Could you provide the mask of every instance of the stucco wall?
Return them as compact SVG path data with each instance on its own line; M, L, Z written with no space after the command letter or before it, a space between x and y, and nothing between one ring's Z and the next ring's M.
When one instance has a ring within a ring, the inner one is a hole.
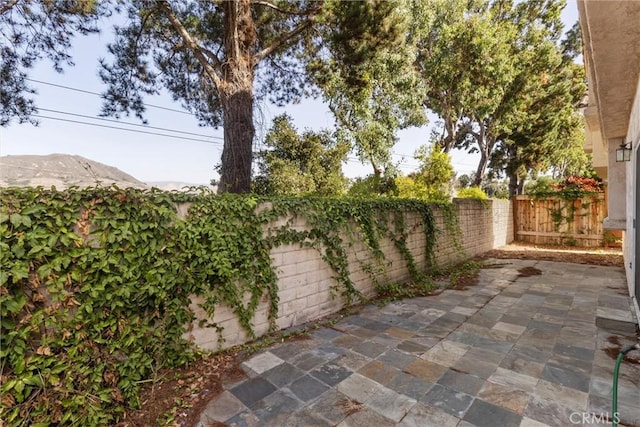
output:
M271 256L279 277L279 313L276 326L281 329L301 324L335 313L344 307L344 301L336 294L334 272L322 259L318 251L312 248L301 248L297 243L278 247L272 250ZM463 261L473 256L504 245L513 241L513 216L510 202L503 200L490 200L486 205L474 200L456 199L454 203L461 231L460 248L456 248L454 240L445 227L443 214L434 208L434 218L440 231L435 250L438 266L443 266ZM375 287L370 275L361 268L368 263L378 267L376 281L404 283L409 277L406 263L392 242L385 239L381 244L385 257L384 263L376 263L362 242L357 242L348 250L351 280L362 294L369 298L375 296ZM206 319L206 314L198 306L199 300L195 299L192 306L198 317L187 337L205 349L219 349L245 343L250 339L241 327L231 308L223 305L217 307L213 321L223 328L220 341L216 328L199 327L199 319ZM419 216L410 212L405 218L410 233L407 240L407 245L421 269L425 270L425 237ZM256 335L261 336L268 331L268 302L263 300L258 309L253 324ZM300 220L294 227L304 228L306 224Z
M633 146L632 160L625 163L626 185L626 230L624 242L624 251L625 267L630 295L638 297L635 293L634 285L635 281L634 277L635 273L636 263L635 255L638 249L635 245L637 228L633 227L634 219L638 216L634 213L639 190L636 185L636 175L639 165L637 164L638 152L640 144L640 77L639 77L625 142L632 142Z

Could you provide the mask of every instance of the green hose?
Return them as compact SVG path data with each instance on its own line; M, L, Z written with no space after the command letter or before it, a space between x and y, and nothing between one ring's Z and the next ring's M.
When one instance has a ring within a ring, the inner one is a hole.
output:
M612 405L612 412L611 416L612 420L612 426L615 427L618 425L619 418L617 410L617 396L618 382L619 368L622 361L627 353L633 350L640 350L640 344L633 345L628 345L622 348L616 360L613 375Z
M618 380L619 368L621 363L625 356L621 351L616 360L613 376L612 409L612 426L615 427L617 426L618 417L617 410L617 398Z

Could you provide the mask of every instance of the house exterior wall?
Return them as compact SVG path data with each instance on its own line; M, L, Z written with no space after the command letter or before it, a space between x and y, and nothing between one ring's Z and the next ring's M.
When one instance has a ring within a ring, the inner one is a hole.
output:
M603 139L600 127L599 116L597 108L594 106L588 106L582 110L585 124L585 152L592 154L592 162L594 169L600 178L606 181L608 178L607 172L608 164L608 151Z
M317 249L302 247L296 243L274 248L270 255L278 275L279 301L277 327L283 329L316 320L339 311L345 306L339 294L340 289L333 277L336 273L323 261ZM474 256L507 244L513 241L513 214L511 201L502 200L490 200L485 203L468 199L455 199L454 206L461 232L456 241L445 225L445 215L434 207L434 220L439 231L435 248L436 262L440 267L461 262ZM350 277L356 287L365 297L370 298L376 295L375 282L362 266L368 263L376 268L375 279L381 283L402 283L410 278L406 263L393 243L387 239L382 239L381 248L386 257L381 264L375 261L362 242L357 241L348 249ZM197 305L203 301L195 297L191 306L197 317L185 337L204 349L217 350L248 342L250 338L240 325L231 307L217 305L212 321L223 328L219 336L217 329L198 326L208 315ZM426 270L425 249L426 239L419 216L414 213L408 213L405 218L408 231L407 245L422 272ZM259 305L253 320L254 331L257 337L266 334L269 328L267 300ZM302 229L307 225L301 221L293 226Z
M606 181L608 189L608 216L603 223L605 229L616 230L625 230L627 225L626 223L627 207L627 187L628 183L627 176L627 163L616 161L616 151L620 146L624 138L612 138L608 140L608 176Z
M637 257L636 239L638 215L636 208L637 198L639 197L637 183L638 164L637 164L639 145L640 147L640 76L638 76L638 82L628 127L627 136L624 142L631 142L633 147L633 151L630 162L624 162L626 181L625 195L626 199L626 230L624 242L624 251L625 267L630 295L637 300L640 295L636 295L635 290L635 281L638 258ZM637 223L634 228L634 221Z
M636 267L640 259L637 252L639 244L634 223L639 221L637 210L638 186L638 150L640 143L640 97L639 93L640 69L640 28L637 21L640 16L640 2L623 0L577 0L583 44L583 57L589 83L589 115L585 114L585 120L598 118L598 128L609 155L607 177L609 200L609 216L604 222L604 228L622 230L624 234L624 261L629 293L637 298L640 293L640 276ZM633 146L633 153L631 162L615 163L615 151L621 144L630 142ZM589 135L597 138L597 131ZM591 146L596 145L596 141L591 140Z

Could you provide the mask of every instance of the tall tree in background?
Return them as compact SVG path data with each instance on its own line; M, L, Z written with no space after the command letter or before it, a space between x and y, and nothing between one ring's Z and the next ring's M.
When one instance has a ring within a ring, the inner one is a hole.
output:
M348 8L339 0L314 1L256 0L217 1L205 0L157 0L137 1L129 0L127 9L130 24L116 29L116 39L109 49L114 58L113 64L102 60L102 79L109 84L103 114L116 116L132 112L141 117L144 111L142 95L157 93L163 86L205 125L224 127L224 140L219 191L250 192L252 149L255 132L253 120L254 102L267 99L279 105L300 99L313 91L315 79L306 71L314 71L313 61L320 57L338 62L348 60L357 67L385 43L385 34L394 32L383 18L394 11L381 0L354 3ZM370 50L364 55L351 57L339 54L358 39L377 35L375 40L366 44ZM372 20L353 22L344 16L354 11ZM326 40L329 36L333 37L331 46ZM364 83L356 79L352 82L356 85Z
M39 60L48 59L52 64L55 71L62 73L64 66L74 65L69 51L73 37L77 34L85 35L98 32L97 24L100 17L108 14L108 2L92 0L56 1L34 0L4 0L0 4L0 126L6 126L15 118L20 123L30 122L36 126L37 120L31 116L37 112L37 108L31 96L37 92L28 85L28 72Z
M322 42L311 54L308 61L308 70L314 81L321 89L324 98L335 117L337 126L342 138L351 142L360 160L371 165L374 179L378 181L391 164L391 149L397 140L396 132L404 127L421 125L426 122L425 112L421 105L424 94L423 85L413 66L416 55L415 47L407 37L412 20L411 7L413 2L402 0L393 2L383 1L340 1L333 4L332 15L336 17L336 25L323 27Z
M570 38L561 46L559 42L562 27L560 13L565 4L565 0L531 0L515 3L509 0L490 2L478 1L446 3L439 12L432 28L421 41L418 67L427 81L429 92L425 105L443 119L443 129L440 144L445 151L455 147L481 154L473 185L480 185L487 167L499 144L505 141L527 141L529 148L538 150L540 141L548 141L564 125L558 117L568 118L567 109L573 108L575 94L563 78L573 79L575 73L570 64L562 60L562 51L576 50ZM520 156L524 151L507 151L506 154ZM531 131L537 135L529 137Z
M509 180L509 197L523 193L524 182L530 174L535 174L551 169L561 153L575 160L585 159L584 155L571 152L584 152L582 145L584 134L581 117L577 109L580 102L586 91L584 67L572 62L580 52L580 39L575 37L575 25L559 45L557 37L551 37L540 28L527 28L527 32L523 35L529 42L539 46L532 56L525 56L526 63L532 72L532 78L528 80L519 97L519 113L513 117L509 131L499 136L491 160L491 167L495 172L503 171ZM572 169L582 168L573 162ZM561 162L567 167L571 163Z
M514 26L510 24L498 26L487 8L486 2L461 0L434 0L432 4L434 13L415 28L419 53L416 66L426 83L428 90L423 105L441 118L441 136L436 142L445 153L454 148L469 148L474 146L473 135L484 136L484 123L479 119L492 116L499 106L514 75L514 60L510 55L509 42L517 35ZM480 138L481 146L471 150L486 152L484 139Z
M253 119L254 99L263 99L266 95L280 104L304 95L304 73L295 57L302 47L305 37L311 37L311 30L323 6L324 2L304 1L299 2L244 0L214 2L209 0L189 1L148 0L128 2L127 11L129 22L126 26L116 28L116 39L108 48L115 62L102 61L101 77L108 85L103 114L116 116L132 112L141 118L144 111L143 94L157 94L163 86L205 125L224 127L224 141L219 192L250 192L252 147L255 131ZM256 74L261 76L261 85L255 85Z
M260 194L275 195L292 195L315 194L327 196L334 196L346 193L348 181L342 173L342 165L346 160L351 147L348 143L336 141L335 136L328 131L315 132L307 130L300 135L293 125L289 116L282 115L275 118L272 126L265 139L266 150L261 151L258 155L259 172L253 183L255 191Z
M584 135L581 118L576 107L585 90L582 68L574 64L574 67L561 69L537 82L539 86L529 92L535 95L526 109L528 114L522 117L522 121L514 131L499 137L489 165L496 175L505 174L509 180L509 197L523 193L524 183L528 176L552 169L558 160L557 166L567 170L570 165L572 170L583 168L575 162L579 159L585 159L583 147ZM567 156L562 161L558 156ZM570 74L572 70L576 71L574 75Z

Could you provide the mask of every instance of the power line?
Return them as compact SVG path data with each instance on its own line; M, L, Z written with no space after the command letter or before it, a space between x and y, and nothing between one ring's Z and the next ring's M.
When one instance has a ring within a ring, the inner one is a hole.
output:
M220 137L177 130L146 125L127 122L123 122L119 120L110 119L91 116L74 113L67 112L56 110L43 108L39 108L40 111L44 111L54 113L79 117L109 122L118 123L126 125L131 126L141 127L149 129L153 129L171 132L188 135L197 136L208 138L223 140L224 138Z
M47 85L64 89L93 95L98 96L102 98L102 94L96 92L80 89L58 84L43 81L29 78L24 79L30 81L36 83ZM175 112L187 115L194 116L192 113L181 110L165 107L147 103L143 103L144 106L149 107L160 109L168 111Z
M53 110L41 108L40 110L55 113L116 123L121 123L127 125L147 128L182 134L222 140L225 138L194 133L138 124L123 122L115 120ZM84 122L52 117L33 115L36 117L94 126L134 132L194 141L214 143L215 142L197 139L143 131L139 131L111 126L95 124ZM47 82L40 80L28 78L25 79L32 82L78 92L103 97L100 93L58 84ZM151 104L143 103L144 106L150 107L183 114L194 116L194 114L181 110ZM391 151L392 155L408 158L415 159L415 156ZM454 162L462 166L476 166L470 163ZM420 165L406 164L401 166L416 168ZM349 161L354 162L362 163L359 159L349 158Z
M45 119L56 120L65 122L74 123L105 128L144 134L147 134L172 138L186 140L209 143L212 144L220 144L220 142L179 136L154 132L142 131L143 130L128 129L120 127L99 124L67 119L60 118L48 116L33 114L33 118L34 117Z

